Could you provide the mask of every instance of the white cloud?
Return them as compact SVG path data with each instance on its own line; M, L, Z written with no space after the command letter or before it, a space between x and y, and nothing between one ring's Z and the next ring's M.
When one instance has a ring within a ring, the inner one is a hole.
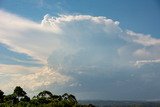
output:
M0 67L0 78L2 82L0 84L1 85L3 90L8 91L8 89L12 89L16 86L21 86L28 90L33 90L38 88L42 86L47 86L53 84L51 85L60 84L62 85L70 80L71 80L71 78L67 76L61 74L50 68L46 66L42 68L38 67L27 67L16 65L9 65L1 64Z
M54 70L49 68L50 67L45 67L37 69L37 71L36 72L31 74L25 75L20 76L18 80L16 79L12 79L14 80L10 83L13 84L15 85L13 86L17 85L15 86L19 86L19 85L24 87L28 89L33 89L31 90L38 88L42 86L47 86L53 84L51 85L59 84L63 84L69 81L71 78L67 76L65 76L59 73Z
M102 63L111 63L109 62L104 62L103 59L106 58L110 58L111 53L114 55L118 53L114 52L116 53L114 53L109 45L111 45L111 40L115 46L115 50L113 51L116 51L116 48L120 47L123 40L120 37L120 36L122 32L121 28L119 26L118 27L119 23L118 21L114 21L105 17L95 17L88 15L61 15L58 17L52 17L48 15L46 15L42 21L42 25L49 27L58 29L60 37L61 48L56 49L52 54L54 54L49 57L53 58L52 65L63 65L68 67L73 68L80 66L88 66L95 66L91 64ZM80 65L74 65L77 63L73 61L78 61ZM112 51L107 54L105 53L108 51ZM68 59L69 58L68 62L66 59ZM78 58L82 57L82 59ZM84 60L87 59L89 60ZM56 63L54 62L57 61Z
M140 60L136 61L135 66L141 67L142 66L146 64L149 64L160 63L160 59L155 59L157 60Z
M74 25L69 27L73 27L75 25L77 27L81 27L78 25L82 25L82 27L90 28L90 27L93 28L97 28L101 27L101 30L106 31L106 33L111 33L113 36L113 33L118 33L122 30L118 27L119 23L118 21L114 21L110 19L105 18L107 17L98 16L100 17L95 17L88 15L61 15L58 17L52 17L49 14L45 15L43 20L42 21L42 25L45 26L49 26L53 28L54 30L55 28L60 30L61 29L62 33L64 29L63 28L68 26L72 24ZM95 24L92 26L85 26L84 24L88 24L86 23L91 24ZM96 24L97 26L97 27L95 26ZM70 29L65 29L68 30ZM80 24L81 22L82 24ZM91 30L93 29L89 29ZM97 30L99 30L98 28ZM75 32L74 30L73 32Z
M17 74L21 73L19 74L24 73L29 73L29 71L33 73L36 69L37 70L38 67L30 67L32 68L18 65L12 65L0 64L0 73L1 75L12 74Z
M0 24L1 22L0 29L0 42L5 44L9 46L11 50L13 50L17 52L24 53L31 56L36 59L37 59L43 63L46 63L47 58L54 48L58 46L55 45L58 45L56 40L54 30L49 29L45 28L45 29L39 24L34 22L20 17L10 13L5 12L1 10L0 13L0 19L1 17Z
M124 32L123 36L121 36L125 41L126 39L127 44L126 46L122 46L118 51L119 53L123 58L128 60L128 59L133 62L135 62L134 66L135 65L141 67L141 65L147 64L151 64L153 61L153 63L158 61L160 57L159 53L160 51L160 39L155 38L150 35L146 35L141 33L136 33L132 31L128 30L125 32Z
M136 43L146 46L150 46L159 45L160 47L160 39L157 39L150 36L152 35L145 35L140 33L136 33L132 31L127 30L129 31L125 32L127 33L128 39L129 40Z

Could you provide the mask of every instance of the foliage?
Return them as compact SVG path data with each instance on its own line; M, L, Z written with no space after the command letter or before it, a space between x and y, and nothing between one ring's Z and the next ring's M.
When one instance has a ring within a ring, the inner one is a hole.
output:
M0 107L94 107L94 106L90 104L91 105L83 105L79 104L74 95L66 93L61 96L62 95L54 95L49 91L45 90L41 92L36 96L34 96L31 100L27 95L27 94L20 86L16 86L13 93L14 94L4 95L4 92L0 90Z
M3 96L4 92L0 90L0 103L2 103L4 99L4 94Z
M20 98L18 97L23 97L27 94L26 93L20 86L16 86L14 90L14 93L12 93L16 95L16 97Z
M12 94L4 96L4 102L14 104L18 103L18 99L15 94Z
M26 94L24 97L20 99L20 101L29 102L30 100L30 99Z

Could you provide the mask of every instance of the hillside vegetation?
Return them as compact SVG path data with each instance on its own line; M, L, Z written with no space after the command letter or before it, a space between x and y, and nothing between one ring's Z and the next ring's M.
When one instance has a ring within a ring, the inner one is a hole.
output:
M41 92L37 95L32 98L28 97L26 92L19 86L16 86L12 94L6 95L4 95L4 92L0 90L0 107L95 107L92 104L86 105L79 104L75 96L74 95L65 93L66 94L60 95L54 95L49 91L44 90L44 91Z

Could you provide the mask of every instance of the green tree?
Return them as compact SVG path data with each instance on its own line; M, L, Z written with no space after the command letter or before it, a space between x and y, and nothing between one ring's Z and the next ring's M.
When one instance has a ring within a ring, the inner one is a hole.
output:
M0 107L94 107L96 106L89 104L91 105L84 105L78 104L78 103L74 95L65 93L65 94L61 96L62 95L54 95L49 91L43 90L45 91L40 92L37 96L35 96L31 99L25 94L27 94L20 86L16 86L18 87L15 87L13 94L7 95L4 96L4 92L0 90Z
M20 86L16 86L14 90L14 91L13 95L14 93L18 98L20 101L20 97L23 97L27 94Z
M78 103L74 95L66 93L62 95L63 100L67 103L73 106L74 105L78 104Z
M18 103L18 99L15 94L9 94L11 95L6 95L4 98L4 102L12 102L10 103L14 104Z
M49 91L43 90L45 91L40 92L37 96L39 98L43 97L48 98L52 98L53 96L53 94Z
M56 101L61 101L62 100L62 96L60 95L54 95L53 94L52 99Z
M26 94L24 97L20 99L20 101L29 102L30 100L30 99Z
M0 102L1 104L4 100L4 92L0 90Z
M77 103L76 97L74 95L70 94L68 97L69 100L75 103Z
M41 92L37 95L37 99L40 104L47 104L51 102L53 95L50 91L47 91L45 90Z

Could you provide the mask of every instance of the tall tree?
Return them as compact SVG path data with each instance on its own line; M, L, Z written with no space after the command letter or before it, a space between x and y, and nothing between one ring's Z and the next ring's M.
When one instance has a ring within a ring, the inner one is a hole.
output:
M14 93L18 98L19 100L20 97L24 97L27 93L19 86L16 86L14 90L14 91L13 95Z
M63 100L67 101L71 104L74 105L78 103L75 96L71 94L66 93L62 95Z

